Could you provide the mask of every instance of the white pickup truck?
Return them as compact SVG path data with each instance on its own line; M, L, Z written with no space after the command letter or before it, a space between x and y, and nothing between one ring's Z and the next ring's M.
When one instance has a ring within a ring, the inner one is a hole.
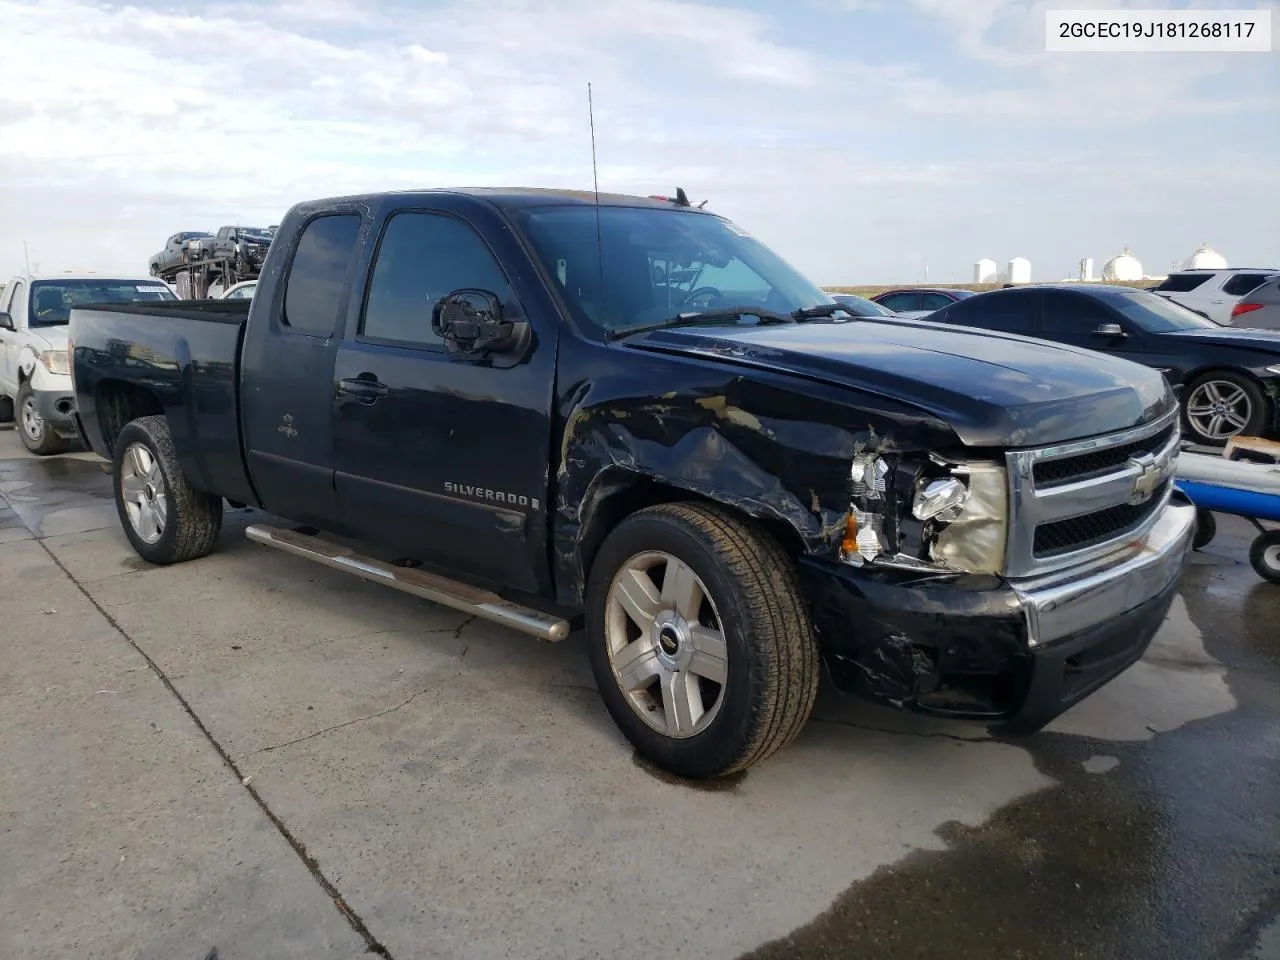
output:
M151 278L125 278L88 274L69 273L52 275L23 275L12 278L0 294L0 422L17 419L18 433L27 449L38 455L59 453L76 434L74 419L75 402L67 348L70 307L91 304L177 299L175 293L161 281Z

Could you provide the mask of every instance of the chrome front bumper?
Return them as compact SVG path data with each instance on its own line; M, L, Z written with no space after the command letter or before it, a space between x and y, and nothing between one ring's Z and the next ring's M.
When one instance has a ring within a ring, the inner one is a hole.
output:
M1028 623L1028 642L1033 649L1085 632L1140 606L1165 592L1181 575L1190 553L1195 524L1195 507L1173 498L1164 508L1159 520L1139 540L1110 556L1085 567L1064 570L1040 577L1009 581L1023 607Z

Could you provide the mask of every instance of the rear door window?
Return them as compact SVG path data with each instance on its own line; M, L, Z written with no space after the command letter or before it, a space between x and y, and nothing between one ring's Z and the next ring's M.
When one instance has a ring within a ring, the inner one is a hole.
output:
M1175 273L1170 275L1154 289L1160 292L1188 292L1201 286L1212 275L1208 273L1199 274L1183 273Z
M1264 273L1238 273L1227 279L1222 288L1225 294L1233 296L1242 296L1247 295L1267 280L1272 275Z
M888 295L875 301L896 312L919 310L920 294L913 292L903 292Z
M355 256L361 221L358 214L335 214L322 216L311 221L303 231L293 258L286 286L283 317L283 323L296 332L320 336L332 336L339 317L347 273Z
M1038 322L1037 314L1039 293L1032 291L1016 291L985 296L977 296L958 301L949 306L945 313L945 322L995 331L1031 335L1036 335Z

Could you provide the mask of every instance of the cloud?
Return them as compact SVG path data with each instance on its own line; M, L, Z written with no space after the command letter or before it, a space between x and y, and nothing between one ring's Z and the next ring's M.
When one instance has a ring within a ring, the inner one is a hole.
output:
M386 0L289 0L182 8L155 0L0 0L9 82L0 91L0 279L20 265L23 238L43 267L137 271L171 232L248 221L274 223L299 199L375 190L457 185L590 186L592 176L585 84L593 83L601 188L636 193L668 192L679 184L751 229L821 281L913 279L914 262L966 264L1004 244L1043 263L1109 255L1112 242L1196 244L1205 236L1259 260L1273 256L1253 202L1234 212L1221 204L1273 188L1274 133L1221 144L1202 134L1216 119L1264 116L1274 90L1259 62L1227 58L1153 58L1101 61L1044 55L1041 2L908 0L912 7L861 0L812 0L773 14L682 0L443 0L430 6ZM1191 169L1204 183L1231 178L1222 195L1183 192L1161 211L1104 181L1118 164L1169 191ZM1087 221L1066 231L1024 219L1030 208Z

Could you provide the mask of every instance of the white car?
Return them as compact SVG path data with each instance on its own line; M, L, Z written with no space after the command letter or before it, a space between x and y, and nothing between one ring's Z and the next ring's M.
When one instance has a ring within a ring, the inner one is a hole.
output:
M1171 300L1221 325L1228 326L1232 324L1232 310L1235 304L1267 280L1280 274L1280 268L1227 268L1221 269L1198 268L1175 271L1151 291Z
M249 280L236 283L217 294L215 299L252 299L257 284L257 280Z
M68 354L68 319L72 305L178 299L164 283L152 278L124 278L68 273L53 275L22 275L9 280L0 296L0 421L17 419L18 432L26 448L39 456L60 452L76 434L74 393Z

